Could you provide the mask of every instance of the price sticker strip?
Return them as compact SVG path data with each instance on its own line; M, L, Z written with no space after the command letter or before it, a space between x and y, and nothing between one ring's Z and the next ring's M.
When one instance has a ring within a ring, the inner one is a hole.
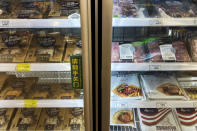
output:
M19 63L18 65L17 63L16 71L30 71L31 67L31 64L29 63Z
M24 107L29 108L36 108L37 106L37 100L24 100Z

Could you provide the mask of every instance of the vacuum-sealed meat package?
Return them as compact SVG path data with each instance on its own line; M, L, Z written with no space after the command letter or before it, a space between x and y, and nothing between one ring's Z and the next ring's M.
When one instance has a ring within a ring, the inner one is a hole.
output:
M118 75L112 75L111 78L111 88L112 92L111 94L111 98L116 100L121 99L142 99L143 97L142 92L139 81L137 74L122 74Z
M197 108L177 108L176 110L176 114L178 118L178 120L180 124L182 130L185 131L196 131L197 127Z
M163 61L162 58L161 51L160 50L159 43L158 39L153 39L153 40L148 42L147 45L149 53L148 57L151 58L149 60L153 62L159 62Z
M172 111L172 109L168 108L141 108L137 110L139 111L138 112L140 120L141 130L144 131L180 131L179 123L177 122L175 117Z
M172 45L175 51L176 61L177 62L190 62L191 60L187 50L185 46L184 42L180 41L175 41L177 42L173 42Z
M197 77L195 76L193 75L195 74L190 74L189 76L187 75L183 76L185 75L181 76L179 75L177 78L178 81L180 86L181 86L181 87L185 92L188 97L192 100L196 100L197 98Z
M193 37L189 40L191 51L191 56L193 61L196 62L197 62L197 37Z
M119 43L117 42L113 42L112 45L112 52L111 61L114 62L119 62L120 60L120 54Z
M158 6L160 13L162 17L166 17L167 16L176 18L187 17L195 17L196 15L194 11L192 9L187 1L179 0L165 0L167 1L163 1L158 4Z
M141 75L142 84L147 95L149 99L183 99L181 100L186 99L185 94L178 84L178 83L174 75L164 74L155 74L151 75Z
M143 62L147 61L146 60L146 53L144 44L146 43L143 42L133 42L132 44L135 50L134 55L134 62L138 63Z

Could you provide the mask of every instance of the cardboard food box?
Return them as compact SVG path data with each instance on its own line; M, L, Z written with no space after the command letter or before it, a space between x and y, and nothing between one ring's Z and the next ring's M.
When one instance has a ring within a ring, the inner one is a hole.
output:
M64 125L62 130L65 131L85 131L84 121L84 117L83 108L73 108L71 109L67 109L65 110L65 114Z
M12 121L12 119L15 109L0 109L0 130L8 130L10 122Z
M36 83L37 79L38 78L17 78L14 76L10 76L7 80L5 85L0 95L1 97L1 99L24 99L29 92L29 91L34 84Z
M27 54L25 62L61 62L62 60L65 44L65 38L59 34L47 34L49 35L42 36L38 35L34 35L34 36L31 43L30 47Z
M8 19L10 17L12 10L13 1L1 0L0 3L0 19Z
M33 94L29 94L28 99L46 99L50 96L51 92L50 94L51 84L38 84L36 85L35 86L33 89L34 94L33 92Z
M79 37L70 37L65 41L67 41L67 45L66 50L64 57L64 62L68 62L69 64L70 60L70 56L81 54L82 54L82 45Z
M29 45L31 38L31 34L29 32L21 31L6 32L8 31L4 32L1 32L0 35L0 62L6 63L11 62L16 62L16 63L20 62L24 62L27 51L29 47Z
M39 108L34 109L32 108L24 108L22 109L18 109L14 118L10 127L10 131L28 130L31 130L32 131L36 129L40 116L41 110L43 109Z
M69 16L76 13L80 14L80 4L78 0L68 0L66 1L60 1L55 4L51 9L48 16L50 18L68 18L68 16Z
M4 73L0 73L0 92L1 92L4 85L9 76L10 75L8 75Z
M64 114L64 109L60 108L49 108L47 109L43 109L42 111L38 125L36 129L36 131L42 131L40 130L44 131L43 130L47 131L47 130L49 131L62 130L63 126Z
M13 10L12 14L12 18L28 19L42 19L45 15L46 17L46 14L48 10L50 3L51 2L23 2L17 1L15 4L17 5L15 9L16 10Z
M70 85L66 84L57 84L52 86L54 87L52 88L51 89L52 95L52 99L75 99L79 98L78 99L80 98L80 94L81 90L74 90L72 89L72 85L69 86L71 86L71 90L68 86Z

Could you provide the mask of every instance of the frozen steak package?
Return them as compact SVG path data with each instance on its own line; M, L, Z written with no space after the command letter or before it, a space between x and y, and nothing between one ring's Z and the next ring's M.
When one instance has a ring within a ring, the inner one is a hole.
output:
M141 75L141 78L144 89L149 99L185 99L187 98L183 95L185 94L178 84L177 80L176 80L175 76L167 74L156 74L152 75Z
M139 119L140 117L141 130L144 131L179 131L181 130L179 125L172 111L172 109L168 108L140 108L142 109L138 109Z
M134 53L134 62L138 63L143 62L147 61L146 60L146 52L144 44L146 43L143 42L133 42L132 44L135 50Z
M159 45L159 40L156 38L150 38L146 40L147 45L149 53L148 58L151 62L159 62L163 61L162 58L162 57Z
M120 0L118 4L121 10L120 13L121 13L121 17L137 17L138 15L138 7L132 2L134 1L126 0Z
M161 13L162 17L163 17L167 16L176 18L187 17L194 17L196 16L195 12L191 9L189 3L187 1L181 0L166 0L161 2L160 2L158 6L159 9L163 11L163 13Z
M119 43L117 42L113 42L112 45L112 52L111 61L114 62L119 62L120 60L120 54Z
M124 126L122 125L126 126L130 126L135 127L135 114L133 109L111 109L110 113L111 117L109 118L111 118L110 123L110 125L119 125Z
M197 99L197 77L193 76L178 76L177 79L179 83L179 84L181 87L185 92L188 97L193 100Z
M191 51L191 56L193 61L196 62L197 60L197 37L193 37L189 40Z
M117 99L115 100L122 99L141 99L143 98L142 93L142 92L139 81L138 76L135 74L130 74L124 75L120 74L122 75L112 75L111 78L111 88L112 92L111 95L112 99Z
M181 127L183 131L196 131L197 127L197 109L195 108L177 108L176 110L176 114Z
M176 61L179 62L190 62L190 60L191 62L190 57L187 50L185 45L184 42L180 41L175 41L177 42L173 42L172 45L175 51Z

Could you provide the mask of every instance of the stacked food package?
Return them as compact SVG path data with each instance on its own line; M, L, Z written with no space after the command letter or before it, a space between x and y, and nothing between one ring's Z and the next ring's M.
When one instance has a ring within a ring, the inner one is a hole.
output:
M176 76L165 74L156 74L154 75L141 75L142 84L147 95L149 99L181 99L183 100L187 98L185 98L185 94L184 92L179 85L175 77Z
M25 61L25 57L28 49L29 49L29 45L31 40L32 34L31 36L30 32L22 31L4 31L0 33L0 62L6 63L11 62L23 62Z
M79 14L80 12L80 4L78 0L72 0L66 1L68 0L54 2L53 5L51 2L45 1L27 1L23 2L15 0L10 1L2 0L0 4L0 18L5 19L10 19L8 18L17 19L33 19L52 18L68 18L68 17L73 15L74 14L78 14L77 18L81 17L80 16Z
M197 119L196 115L197 109L195 108L149 108L127 109L121 108L123 109L111 109L111 116L110 125L116 126L127 127L132 127L133 130L152 131L164 130L171 131L181 131L196 130L196 119Z
M111 98L116 99L141 99L143 98L142 89L141 89L139 80L137 75L135 74L130 74L126 75L112 75L111 78L112 81L111 86L112 93L111 94Z
M142 18L145 17L155 17L174 18L192 17L196 17L197 15L196 6L195 2L193 3L189 3L188 1L182 0L160 0L144 1L123 0L114 0L113 15L115 17L121 17L123 18L130 17L132 18L137 16ZM140 15L140 13L143 13L143 15Z
M83 108L70 108L66 109L60 108L44 108L46 109L38 108L20 108L18 109L0 109L0 126L1 124L0 130L5 130L16 131L20 130L22 131L26 130L37 131L44 130L48 131L55 130L76 131L85 131L84 122L84 116Z
M193 73L171 73L167 72L157 73L155 72L150 74L148 73L135 73L123 72L125 73L120 73L112 74L111 77L112 82L111 83L111 99L114 100L142 100L146 99L153 100L192 100L197 99L197 77L193 75L195 74ZM75 92L75 94L80 94L76 92Z
M38 99L36 100L43 99L80 99L81 94L81 90L73 90L71 84L65 83L43 83L39 83L38 78L34 77L17 78L15 75L8 75L4 73L0 73L0 98L1 100L6 99L6 100L21 99ZM33 91L34 93L32 94L31 92Z
M156 38L152 37L154 38L150 38L140 41L129 43L114 42L112 46L112 62L133 62L137 63L146 62L190 62L191 60L188 52L184 42L182 41L177 41L173 42L170 44L166 43L165 41L160 38ZM194 51L193 52L196 50L194 49L193 48ZM119 44L119 49L118 47Z
M65 0L61 0L61 1L56 2L53 8L52 7L48 15L49 18L69 18L67 17L73 14L80 14L80 4L79 0L68 0L70 1Z

